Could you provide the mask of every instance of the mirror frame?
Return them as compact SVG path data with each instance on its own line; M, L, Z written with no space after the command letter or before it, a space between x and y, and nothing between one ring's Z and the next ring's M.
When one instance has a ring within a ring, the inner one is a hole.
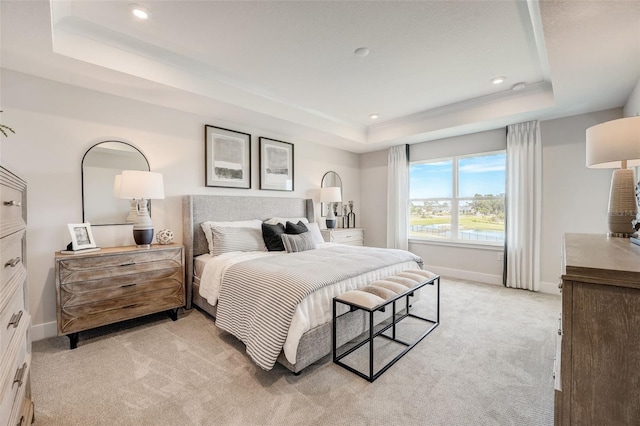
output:
M336 176L340 183L339 185L342 198L344 199L343 191L342 180L340 176L337 172L333 171L327 171L323 176L321 182L321 188L327 187L328 185L325 186L325 179L328 175L333 174ZM328 209L327 203L322 203L321 201L321 206L320 211L321 217L327 217L327 207ZM342 209L341 207L337 209L337 216L342 216ZM335 185L330 185L333 186Z
M106 140L94 144L88 149L83 156L81 163L81 180L82 202L82 214L83 222L87 222L85 204L86 200L85 193L85 175L84 166L85 160L87 156L91 150L102 144L109 143L120 143L128 146L132 148L139 153L144 160L147 167L147 171L150 171L150 167L148 159L140 149L130 143L118 140ZM131 225L131 223L124 222L122 223L103 223L97 224L91 223L92 226L106 226L127 225ZM151 212L149 209L149 215ZM150 204L149 207L150 210Z

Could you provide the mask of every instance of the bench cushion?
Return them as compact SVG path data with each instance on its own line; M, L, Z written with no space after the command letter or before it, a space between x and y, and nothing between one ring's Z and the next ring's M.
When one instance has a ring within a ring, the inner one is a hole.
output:
M430 271L410 269L399 273L393 276L378 280L356 290L349 291L337 297L338 300L364 307L368 309L372 309L397 296L404 293L417 286L418 286L438 276Z

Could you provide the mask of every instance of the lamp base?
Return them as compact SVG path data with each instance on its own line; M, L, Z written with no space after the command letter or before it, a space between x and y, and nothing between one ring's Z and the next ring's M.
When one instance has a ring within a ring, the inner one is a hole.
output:
M136 229L133 230L133 234L134 240L138 248L149 248L153 240L153 236L154 232L153 228L149 229L144 229L140 230Z
M608 213L608 217L609 235L615 237L619 236L629 238L635 231L632 222L636 218L637 210L637 200L635 194L635 188L634 173L632 169L617 169L613 173L610 190Z

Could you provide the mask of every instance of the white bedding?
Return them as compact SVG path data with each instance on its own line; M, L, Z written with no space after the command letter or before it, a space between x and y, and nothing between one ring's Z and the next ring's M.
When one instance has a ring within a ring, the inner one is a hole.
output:
M298 344L302 336L306 331L330 321L332 316L332 301L334 297L345 292L365 285L371 281L392 275L402 270L412 268L420 268L416 262L410 261L369 272L322 288L305 297L296 308L283 349L286 358L291 364L295 364ZM234 264L256 258L270 256L284 256L288 254L281 252L239 252L227 253L214 257L207 255L200 256L198 262L206 262L200 276L200 294L209 304L213 305L217 303L220 287L225 271ZM318 248L329 247L335 243L318 244ZM340 307L346 311L347 307Z

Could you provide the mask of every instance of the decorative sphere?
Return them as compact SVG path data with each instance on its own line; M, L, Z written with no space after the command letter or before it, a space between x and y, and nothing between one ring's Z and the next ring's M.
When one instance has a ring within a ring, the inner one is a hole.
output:
M170 244L173 241L174 235L172 231L168 229L163 229L158 232L156 238L157 242L162 245Z

